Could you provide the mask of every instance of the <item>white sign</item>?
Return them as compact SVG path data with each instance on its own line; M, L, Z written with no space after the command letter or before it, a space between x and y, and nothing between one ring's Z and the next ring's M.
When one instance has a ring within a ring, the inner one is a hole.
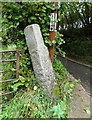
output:
M57 25L56 27L57 23L56 21L57 19L57 13L51 13L51 17L50 24L50 31L56 31L56 29Z

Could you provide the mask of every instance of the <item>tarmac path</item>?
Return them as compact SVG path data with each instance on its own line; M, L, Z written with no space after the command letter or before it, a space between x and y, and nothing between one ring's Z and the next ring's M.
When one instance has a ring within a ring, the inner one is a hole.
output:
M92 73L92 66L80 63L81 62L76 61L66 57L64 58L60 56L58 56L58 57L69 72L70 74L74 76L77 80L80 80L80 83L89 94L90 94L91 90L90 89L92 85L91 79Z

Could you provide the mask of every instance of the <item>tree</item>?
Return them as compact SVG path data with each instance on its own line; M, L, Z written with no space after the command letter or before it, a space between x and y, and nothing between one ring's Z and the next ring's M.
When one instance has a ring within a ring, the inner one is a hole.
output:
M77 28L84 27L90 24L92 24L92 3L87 2L79 3L74 2L70 3L66 2L68 3L62 3L61 6L60 10L61 12L61 16L60 14L61 19L60 26L61 24L62 28Z

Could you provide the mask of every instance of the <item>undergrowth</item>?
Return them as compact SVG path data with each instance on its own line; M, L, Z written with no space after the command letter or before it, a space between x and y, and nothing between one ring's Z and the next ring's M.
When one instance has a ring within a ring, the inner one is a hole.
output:
M68 106L69 101L72 96L72 91L75 85L75 83L68 81L67 82L68 73L59 60L55 59L53 65L55 72L56 78L58 85L58 86L54 91L56 98L56 100L54 104L48 99L39 85L34 75L31 61L25 39L24 34L24 29L27 25L32 24L39 24L41 29L42 35L45 43L49 45L46 46L50 46L53 44L57 44L57 50L61 53L63 52L59 49L60 45L64 43L62 36L58 33L56 38L52 43L48 41L49 32L51 11L57 9L51 3L47 2L38 2L40 3L35 2L27 3L29 2L17 3L17 2L13 4L14 3L7 2L9 3L2 3L3 8L2 11L2 39L2 44L8 47L10 45L9 50L12 48L21 50L20 55L20 62L19 77L20 78L15 81L7 84L2 85L2 90L5 92L4 90L10 91L14 90L16 92L14 97L9 101L7 101L7 98L3 98L4 101L6 99L7 102L3 104L3 109L0 115L0 119L11 118L54 118L52 117L59 118L67 118L68 116L69 104ZM10 66L8 62L8 66L6 63L3 68L5 70L10 69L12 68L14 64L10 64ZM6 74L3 79L5 80L16 76L11 74ZM10 58L8 59L10 59L15 56L9 54L5 56ZM5 55L3 55L4 59Z
M71 82L69 81L67 81L68 73L66 69L64 68L62 64L59 60L55 59L53 66L55 71L56 77L59 87L60 88L55 90L55 94L57 94L57 98L55 102L56 103L52 103L44 93L42 89L36 81L34 74L33 75L32 80L33 78L32 84L33 82L33 86L32 86L28 89L24 90L22 89L17 91L15 97L8 102L3 104L3 109L1 115L0 113L0 117L1 119L10 118L67 118L68 116L69 106L69 102L72 97L72 92L74 88L76 83L75 82L71 80Z

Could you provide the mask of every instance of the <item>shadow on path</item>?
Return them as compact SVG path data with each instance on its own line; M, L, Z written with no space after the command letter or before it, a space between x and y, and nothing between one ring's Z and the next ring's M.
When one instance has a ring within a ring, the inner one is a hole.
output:
M82 65L82 64L78 62L68 58L64 58L60 56L58 56L58 57L69 72L71 74L77 79L81 81L80 82L87 92L90 94L90 86L92 85L91 78L92 72L91 74L92 68L92 67L87 65Z

